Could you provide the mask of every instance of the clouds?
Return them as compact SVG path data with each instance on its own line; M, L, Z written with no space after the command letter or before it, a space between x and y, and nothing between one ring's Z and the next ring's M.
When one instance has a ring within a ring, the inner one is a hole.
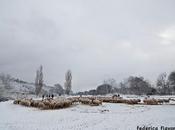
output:
M168 45L175 44L175 25L170 27L169 27L164 30L164 31L159 34L160 37L162 41L161 43L164 45Z
M151 80L155 79L158 74L165 71L169 71L173 70L175 64L173 55L175 51L174 42L175 20L174 13L174 1L170 0L166 1L161 0L157 1L146 0L142 1L137 0L131 1L127 0L111 1L107 1L103 0L99 1L78 1L80 0L72 1L53 0L49 1L42 0L34 1L23 1L17 0L15 1L7 0L0 2L0 71L11 74L32 82L34 78L36 68L41 64L43 64L44 70L44 78L46 83L51 84L59 82L63 84L64 80L64 76L67 69L71 69L73 74L73 86L74 90L84 90L95 87L107 78L114 78L119 81L124 78L130 75L142 75Z

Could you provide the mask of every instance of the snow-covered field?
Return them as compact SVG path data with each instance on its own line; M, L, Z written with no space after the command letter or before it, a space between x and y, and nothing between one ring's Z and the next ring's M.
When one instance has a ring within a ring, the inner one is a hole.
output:
M29 108L18 105L14 105L11 101L6 102L0 102L0 130L67 130L71 129L76 130L116 130L137 130L137 126L162 126L175 127L175 105L162 105L152 106L148 105L146 106L138 105L114 104L109 103L105 103L101 106L94 106L94 107L83 105L76 105L70 108L63 109L57 110L41 110L34 108Z

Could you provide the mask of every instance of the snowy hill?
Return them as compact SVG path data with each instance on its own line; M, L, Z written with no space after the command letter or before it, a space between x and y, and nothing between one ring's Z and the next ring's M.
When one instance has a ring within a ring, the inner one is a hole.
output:
M28 82L13 78L12 78L8 76L0 75L0 96L12 98L24 96L34 96L35 94L35 84L33 83L28 83ZM41 94L48 94L50 93L59 94L59 91L55 91L60 89L61 85L54 86L50 86L44 85L41 91Z

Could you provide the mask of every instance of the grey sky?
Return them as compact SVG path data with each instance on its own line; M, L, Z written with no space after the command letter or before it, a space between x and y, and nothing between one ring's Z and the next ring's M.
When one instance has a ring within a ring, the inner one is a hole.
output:
M64 76L67 69L71 69L73 77L73 91L86 90L97 87L104 79L115 78L118 82L130 75L141 75L151 81L155 80L159 73L166 71L169 72L175 69L175 0L88 0L31 0L27 1L21 0L0 0L0 72L8 73L14 76L31 82L34 81L36 68L37 69L41 63L44 68L44 77L45 83L52 85L58 82L63 85L64 81Z

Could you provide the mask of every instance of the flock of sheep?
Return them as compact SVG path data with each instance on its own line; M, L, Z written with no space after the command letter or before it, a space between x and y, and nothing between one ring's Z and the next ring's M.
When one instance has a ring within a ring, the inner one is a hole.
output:
M124 99L120 97L69 97L71 98L61 99L57 98L55 99L49 98L42 100L24 99L18 99L13 102L14 104L18 104L29 107L34 107L45 110L48 109L58 109L70 107L74 104L80 103L83 104L93 106L97 106L102 105L102 102L113 103L123 103L132 105L136 104L151 105L159 105L165 103L169 103L170 99L144 99L142 103L140 99Z
M18 104L29 107L35 107L41 109L57 109L70 107L72 104L73 103L69 100L64 99L66 100L57 100L49 99L41 100L25 99L18 99L16 100L12 103L17 104Z
M76 103L80 103L89 105L93 106L97 106L102 104L102 102L101 101L96 99L92 100L88 98L75 98L59 99L53 99L50 98L42 100L24 99L20 99L14 100L13 104L17 104L29 107L34 107L45 110L48 109L57 109L66 108L71 106Z
M115 98L117 97L100 97L99 100L103 101L101 102L116 103L123 103L132 105L136 104L147 105L160 105L164 103L169 103L170 99L153 99L155 98L151 99L146 99L148 98L143 99L143 101L142 101L139 99L124 99L120 97Z

